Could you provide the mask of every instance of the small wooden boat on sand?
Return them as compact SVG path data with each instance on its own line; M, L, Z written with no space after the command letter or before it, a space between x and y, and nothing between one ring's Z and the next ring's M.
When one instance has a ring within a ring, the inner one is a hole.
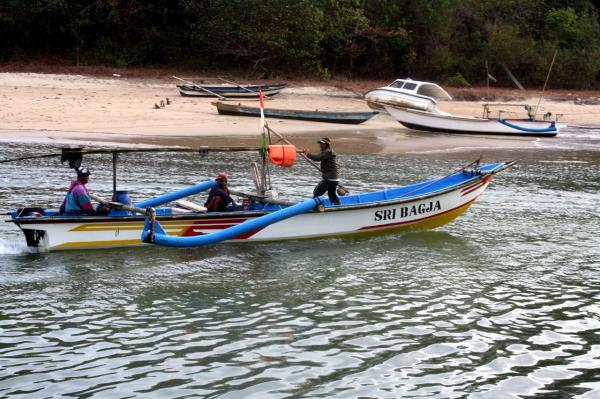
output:
M219 85L197 85L191 84L181 85L177 85L181 95L187 97L203 97L236 98L258 98L261 90L264 96L272 96L281 92L287 85L286 83L280 83L276 84L248 85L231 85L227 84Z
M280 119L288 119L345 124L359 124L368 120L379 112L336 112L297 110L268 108L264 110L264 117ZM260 107L250 107L220 102L213 103L216 107L219 114L224 115L259 117L261 116Z

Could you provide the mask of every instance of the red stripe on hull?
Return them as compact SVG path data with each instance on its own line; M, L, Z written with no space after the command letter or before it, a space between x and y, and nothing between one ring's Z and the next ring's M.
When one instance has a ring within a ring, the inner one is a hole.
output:
M223 230L237 225L246 220L247 219L241 219L240 223L230 224L223 224L219 225L215 224L207 225L209 224L197 224L195 223L188 227L180 236L186 237L190 237L204 235L208 233L194 231L197 230ZM264 229L263 228L250 231L235 237L234 239L246 239L252 236L262 230Z
M240 218L232 219L234 218L226 219L217 218L213 218L211 219L207 219L193 220L192 224L196 225L213 224L217 223L222 224L238 224L243 222L247 220L249 218Z

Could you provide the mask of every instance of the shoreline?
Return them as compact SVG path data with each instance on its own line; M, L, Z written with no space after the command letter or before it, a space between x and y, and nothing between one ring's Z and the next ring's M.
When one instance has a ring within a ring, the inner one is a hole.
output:
M166 146L198 147L202 145L253 145L257 143L260 131L259 118L218 115L212 98L179 97L175 79L151 78L96 77L92 76L6 72L0 74L0 97L3 101L0 114L3 125L0 129L0 142L75 144L83 145ZM417 132L405 128L387 114L381 113L359 126L289 120L268 119L269 126L299 147L313 148L316 137L326 136L333 139L336 151L343 153L421 154L460 151L534 150L540 139L524 137L473 135L459 135ZM265 99L266 107L294 109L316 109L324 111L370 111L361 94L354 90L339 87L338 83L307 82L303 85L293 81L281 94ZM600 105L591 104L595 97L591 96L584 101L571 100L567 101L543 100L540 112L560 110L563 115L561 121L589 125L599 125ZM479 116L484 100L440 102L440 109L458 115ZM470 96L479 96L482 89L469 89ZM539 100L531 97L526 102L535 104ZM258 100L242 102L254 106ZM579 98L577 91L569 96ZM155 108L161 101L167 105Z

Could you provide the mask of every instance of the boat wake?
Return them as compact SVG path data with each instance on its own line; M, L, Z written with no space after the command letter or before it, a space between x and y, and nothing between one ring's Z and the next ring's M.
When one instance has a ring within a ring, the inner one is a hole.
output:
M32 253L32 250L28 248L26 244L22 242L18 241L14 241L0 238L0 255L15 255L28 253Z

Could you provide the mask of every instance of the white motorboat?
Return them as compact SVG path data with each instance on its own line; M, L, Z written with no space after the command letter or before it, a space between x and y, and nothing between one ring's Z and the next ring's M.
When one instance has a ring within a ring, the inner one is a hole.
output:
M437 100L452 100L452 98L446 91L436 84L428 82L406 79L398 79L386 86L371 90L364 95L368 104L372 109L383 110L385 105L396 107L410 108L425 111L433 111L437 109Z
M534 118L535 114L530 114L527 118L513 119L498 117L494 118L489 111L489 104L484 104L484 117L473 117L453 115L439 110L429 111L407 108L385 106L386 111L401 124L410 129L434 132L478 134L512 135L517 136L550 137L556 136L561 128L567 125L556 120L538 120Z

